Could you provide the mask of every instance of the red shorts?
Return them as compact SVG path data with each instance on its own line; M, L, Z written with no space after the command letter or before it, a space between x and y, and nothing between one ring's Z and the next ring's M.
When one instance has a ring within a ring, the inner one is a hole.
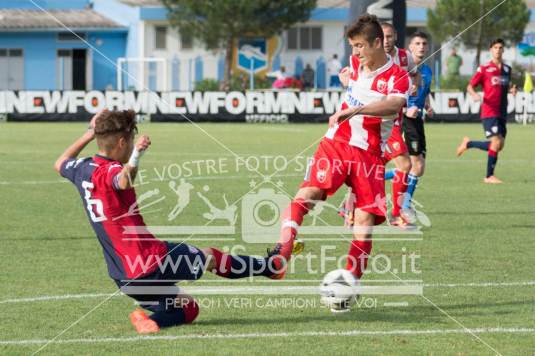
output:
M383 158L348 144L324 138L320 143L313 157L309 162L302 187L316 187L325 191L328 196L334 194L343 183L352 188L356 198L355 207L375 215L375 225L380 224L385 221L386 207L384 176L384 165Z
M408 149L406 145L403 137L401 125L394 125L390 136L386 144L384 157L385 163L389 161L398 156L408 153Z

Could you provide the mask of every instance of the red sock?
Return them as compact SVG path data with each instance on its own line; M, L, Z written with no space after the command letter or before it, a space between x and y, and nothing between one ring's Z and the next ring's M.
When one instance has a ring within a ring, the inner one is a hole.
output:
M294 199L283 213L281 220L282 224L279 242L282 246L281 254L285 256L290 256L293 245L293 241L297 233L297 229L302 223L305 215L308 213L309 209L307 203L302 199Z
M193 300L187 304L182 307L182 308L184 312L184 321L187 325L188 324L192 323L197 317L199 313L199 305Z
M367 265L367 261L372 248L372 239L367 239L365 240L353 240L350 246L347 261L346 269L353 273L354 276L359 280L365 270Z
M400 211L403 200L404 195L407 190L408 186L407 178L408 174L404 172L397 169L395 171L395 175L392 181L392 199L393 205L392 212L392 216L396 217L400 215Z
M226 277L230 274L231 270L231 259L229 255L225 254L219 250L212 248L212 254L215 261L215 266L213 272L217 275L221 277Z

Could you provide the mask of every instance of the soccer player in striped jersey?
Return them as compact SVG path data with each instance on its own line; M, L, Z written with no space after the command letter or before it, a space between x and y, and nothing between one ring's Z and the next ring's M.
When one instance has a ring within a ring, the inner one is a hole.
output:
M356 227L349 250L346 267L358 280L364 271L372 246L372 227L385 221L386 207L384 188L384 161L383 154L386 141L390 135L394 120L399 116L406 102L410 86L410 79L406 72L394 63L384 50L383 43L383 32L376 16L363 14L347 31L346 35L354 53L350 58L349 82L341 109L330 117L328 130L308 167L305 178L293 200L283 214L280 239L271 253L281 255L286 261L290 258L295 238L304 217L317 201L324 200L338 190L344 183L350 187L356 196L354 218ZM283 277L280 273L275 277Z
M403 218L402 209L401 209L408 186L408 176L411 169L411 161L405 141L403 137L402 126L402 115L394 121L394 125L390 136L385 147L385 162L394 161L395 169L390 169L385 172L385 180L392 180L392 206L390 223L395 226L410 227L411 225L407 219ZM396 47L397 33L393 25L384 21L381 25L384 36L384 48L386 53L392 58L393 62L408 72L411 77L411 94L415 94L418 87L413 83L418 83L421 78L410 52L405 49ZM344 86L347 86L349 79L348 75L349 71L346 69L340 73L340 79ZM343 205L348 207L348 201Z

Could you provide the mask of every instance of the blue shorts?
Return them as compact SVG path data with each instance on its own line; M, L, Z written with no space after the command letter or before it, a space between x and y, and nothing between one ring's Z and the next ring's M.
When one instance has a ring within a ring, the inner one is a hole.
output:
M332 87L341 87L341 83L339 78L338 75L331 75L330 77L330 81L329 86Z
M168 249L168 254L157 267L155 271L147 275L134 280L115 280L116 284L123 293L136 300L143 307L154 312L159 310L179 294L179 289L175 284L180 281L187 280L198 280L203 274L206 259L204 253L194 246L183 243L178 244L166 242Z
M483 118L481 119L483 126L486 138L490 138L491 137L500 135L505 138L507 133L507 129L506 125L507 121L506 118L500 117L490 117L488 118Z

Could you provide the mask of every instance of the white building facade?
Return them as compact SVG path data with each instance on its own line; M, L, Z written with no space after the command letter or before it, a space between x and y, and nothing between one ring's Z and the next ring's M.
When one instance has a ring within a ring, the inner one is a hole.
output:
M130 28L125 59L119 61L121 71L118 75L118 84L123 89L167 91L187 91L194 90L196 82L206 79L222 80L224 69L224 50L207 50L203 44L180 35L177 29L170 27L167 18L167 11L158 0L94 0L94 9L111 17L116 21ZM264 44L263 52L264 58L257 58L259 62L265 63L261 69L261 73L277 70L284 66L287 74L298 77L308 63L315 70L315 87L320 90L328 87L327 63L335 53L344 63L344 30L348 23L349 9L349 1L319 0L318 6L313 12L310 20L282 33ZM407 36L417 30L426 30L427 10L433 6L436 1L407 0ZM445 66L441 66L449 55L452 45L446 45L428 62L435 72L445 70ZM474 70L475 51L461 48L458 52L463 58L462 75L470 75ZM529 65L531 58L520 55L519 47L507 49L504 55L506 62L514 61ZM532 19L526 31L526 41L532 38L535 46L535 18ZM481 56L481 62L486 61L489 57L488 51L484 51ZM437 44L433 44L433 51L442 48ZM527 5L535 7L535 1L530 0ZM240 58L235 58L235 67L239 65ZM247 60L247 53L243 53L243 59ZM248 75L250 71L243 69L244 74Z

